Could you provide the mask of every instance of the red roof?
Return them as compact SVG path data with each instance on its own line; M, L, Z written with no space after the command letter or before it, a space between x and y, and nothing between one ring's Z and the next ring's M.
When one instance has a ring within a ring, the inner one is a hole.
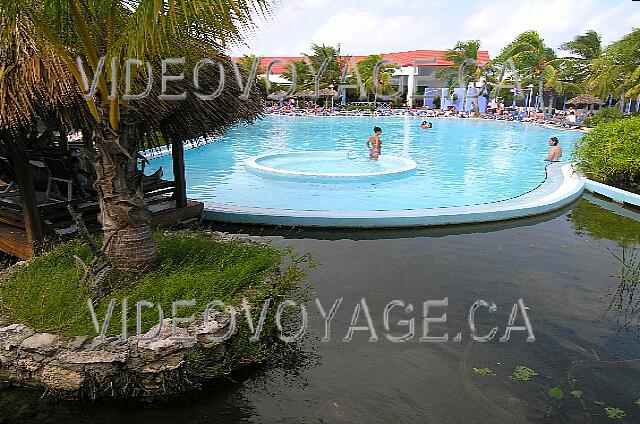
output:
M415 60L428 60L436 57L436 63L418 64L418 66L451 66L452 62L444 60L444 55L445 51L441 50L413 50L413 51L390 53L382 54L383 58L391 61L403 67L412 66ZM261 57L260 67L264 69L274 60L279 59L284 62L275 64L271 67L271 74L281 74L288 71L287 64L292 61L299 61L303 59L303 56L291 57ZM479 65L487 63L490 59L488 51L479 51L477 60ZM367 56L354 56L357 62L363 59Z

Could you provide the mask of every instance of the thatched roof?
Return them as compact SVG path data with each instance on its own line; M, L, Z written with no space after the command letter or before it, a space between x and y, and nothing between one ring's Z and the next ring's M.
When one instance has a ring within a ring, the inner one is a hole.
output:
M136 108L134 121L141 124L148 133L160 130L179 140L184 141L196 138L222 134L227 128L241 122L250 123L264 111L264 104L256 84L252 88L249 98L245 100L239 99L242 93L233 75L231 60L228 56L210 50L201 52L197 59L207 57L223 65L226 77L223 91L213 100L201 100L195 95L191 72L185 72L185 80L171 84L171 92L179 93L183 91L187 91L187 98L183 100L158 100L161 84L159 80L155 81L151 93L143 100L130 102L131 106ZM216 91L220 79L217 66L202 66L199 73L200 90L204 95ZM184 69L190 69L188 64ZM157 71L154 75L159 76Z
M276 91L268 95L267 97L272 100L279 100L283 98L287 95L287 91L281 90L277 91Z
M332 97L337 95L338 93L338 92L330 88L325 88L320 90L319 91L319 96L324 97Z
M312 90L308 89L304 89L304 90L299 91L292 96L295 98L308 98L313 97L315 96L315 92Z
M0 45L0 129L15 135L27 132L40 122L75 129L85 128L95 124L95 119L90 113L77 81L69 71L68 64L57 55L53 48L42 40L33 40L28 21L22 20L19 29L12 40L6 40L4 45ZM192 59L191 67L204 56L224 65L226 79L224 89L218 97L212 100L203 101L196 97L191 72L185 72L186 78L182 81L170 84L174 92L187 91L187 100L178 101L158 100L161 84L159 79L160 73L155 68L153 89L147 97L141 100L124 103L128 121L136 124L142 132L153 138L157 131L162 131L166 134L183 141L205 136L221 134L226 128L239 122L249 122L258 117L263 110L263 104L256 86L252 87L248 100L240 100L241 91L235 80L230 58L211 48L193 45L191 52ZM202 93L212 93L217 89L220 78L217 66L204 66L200 69L199 80Z
M579 105L603 105L605 102L598 98L590 95L583 94L575 97L567 101L566 104Z
M14 135L25 132L40 120L55 121L62 125L78 128L83 126L92 119L75 79L68 71L67 64L57 56L50 45L40 40L34 40L30 34L30 23L24 19L18 26L13 38L0 44L0 130L6 131Z

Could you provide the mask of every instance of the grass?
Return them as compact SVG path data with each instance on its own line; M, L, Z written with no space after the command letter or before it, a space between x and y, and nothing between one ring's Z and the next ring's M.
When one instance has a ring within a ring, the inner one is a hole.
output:
M135 303L142 299L161 305L165 318L170 317L172 301L196 299L196 306L182 308L177 312L181 318L201 313L209 302L218 300L237 305L243 296L248 296L253 305L272 297L272 305L296 290L305 273L301 265L307 258L296 258L288 251L261 244L255 244L237 241L220 241L203 231L184 232L157 232L156 237L161 258L159 268L143 275L113 274L108 282L112 289L109 295L94 306L101 325L111 298L117 301L108 334L118 336L121 332L121 305L123 299L128 298L128 327L130 336L135 333ZM97 336L87 306L88 292L85 287L77 287L83 271L72 256L76 254L88 263L92 255L90 249L80 241L73 241L58 246L48 253L34 259L11 276L0 289L0 313L11 322L19 322L29 326L38 332L51 332L68 336L84 335ZM158 322L157 308L143 308L143 332ZM269 284L263 283L269 276Z

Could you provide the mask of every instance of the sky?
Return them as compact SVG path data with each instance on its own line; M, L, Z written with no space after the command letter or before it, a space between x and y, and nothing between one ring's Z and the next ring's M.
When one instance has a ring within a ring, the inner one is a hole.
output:
M278 0L273 4L271 17L257 17L258 29L247 37L245 46L232 48L232 54L252 54L264 56L298 56L302 53L308 53L310 43L340 46L342 55L363 55L422 49L443 50L454 46L457 41L481 39L483 50L488 50L493 58L518 34L527 30L537 30L545 40L546 44L556 50L562 43L592 28L601 34L605 45L616 40L636 27L640 27L640 1L624 0L522 0L518 1L460 0Z

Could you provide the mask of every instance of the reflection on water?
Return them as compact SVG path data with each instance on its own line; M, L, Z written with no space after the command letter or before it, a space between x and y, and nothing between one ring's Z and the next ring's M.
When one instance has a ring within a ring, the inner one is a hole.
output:
M619 284L605 297L610 298L610 304L608 309L616 320L619 326L626 329L633 327L637 330L640 330L640 294L638 291L640 280L640 249L638 245L633 245L621 248L621 253L612 250L611 253L620 263Z
M328 307L336 298L344 299L331 324L331 342L322 344L323 320L309 304L309 334L293 353L275 358L269 366L256 369L213 383L207 390L187 399L155 405L119 404L80 405L42 400L38 392L5 387L0 392L0 410L6 422L143 423L157 424L246 422L251 423L376 423L380 422L463 423L609 423L605 408L618 408L626 412L622 422L640 422L640 408L634 403L640 396L640 343L635 335L618 331L617 322L604 314L613 300L604 296L620 284L623 261L633 268L628 251L637 248L638 224L585 200L557 214L497 225L454 228L355 232L237 227L233 231L269 240L279 246L291 245L299 253L310 252L321 264L308 275L311 291ZM378 343L369 343L367 333L358 332L351 343L342 343L356 303L365 296L376 328L382 333L384 305L396 298L415 305L413 316L397 311L392 320L392 330L401 335L406 329L396 325L399 319L416 317L416 329L421 328L421 301L449 297L449 307L432 311L431 316L447 313L447 323L433 325L434 335L462 333L462 343L392 343L382 337ZM478 326L483 334L497 324L501 336L513 302L521 297L526 304L537 341L526 344L526 335L516 334L510 342L470 343L467 321L470 305L480 298L499 305L496 313L478 313ZM509 379L517 366L529 367L539 373L528 382ZM550 399L548 390L559 386L565 395L562 401ZM496 376L479 376L472 368L490 368ZM582 393L579 399L569 393L577 389ZM631 300L628 289L623 296ZM625 279L634 280L632 272Z
M604 202L589 196L589 201L580 201L572 211L570 215L578 235L588 235L592 238L600 240L616 241L620 247L640 246L640 222L629 217L619 214L635 215L636 219L638 215L609 203ZM612 213L611 210L614 210L619 213Z
M639 290L640 278L640 222L631 218L616 214L587 201L582 201L573 209L571 216L578 234L588 234L592 239L618 242L616 247L605 246L606 251L614 257L619 263L619 269L616 282L604 296L609 302L608 311L621 329L629 330L634 329L640 334L640 294ZM610 204L605 206L615 209L615 206Z

